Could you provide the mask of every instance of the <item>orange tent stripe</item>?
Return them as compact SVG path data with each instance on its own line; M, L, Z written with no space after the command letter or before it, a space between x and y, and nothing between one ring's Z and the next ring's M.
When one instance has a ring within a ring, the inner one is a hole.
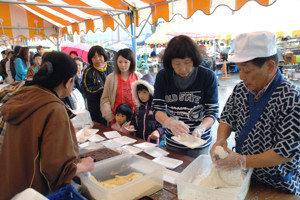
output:
M92 20L90 21L88 21L84 24L86 24L86 32L87 34L90 29L93 33L94 31L94 21Z
M37 12L47 17L56 22L66 26L71 24L72 23L68 21L63 19L63 18L58 17L54 15L53 14L48 12L44 10L39 8L40 7L35 6L27 5L28 7Z
M195 11L200 10L201 10L206 14L208 15L211 14L210 11L210 0L203 0L199 1L193 0L189 0L187 1L188 7L187 5L188 9L187 16L189 18L193 15Z
M268 6L269 4L269 0L257 0L257 3L258 1L261 5Z
M125 15L126 25L125 23L126 27L127 28L128 28L130 24L131 21L130 16L131 15ZM137 13L137 22L138 20L138 11ZM139 24L138 21L137 24Z
M73 24L72 27L72 33L74 34L76 31L79 35L80 32L79 31L79 24Z
M26 10L28 25L30 27L44 28L43 19L42 19L31 13L27 11ZM38 31L39 30L30 29L29 30L29 38L32 38L36 36L37 35L38 35L45 39L45 36ZM44 32L44 30L42 29L40 30L43 34ZM34 23L36 20L37 24Z
M126 5L121 2L122 1L116 0L111 1L113 0L102 0L102 2L106 3L108 5L113 8L118 9L122 9L126 8Z
M102 16L107 16L107 14L97 10L93 10L79 9L81 11L86 13L90 15L97 16L101 17L100 16L104 17ZM63 1L70 5L79 6L83 6L90 7L88 6L90 5L86 4L80 0L65 0Z
M69 11L62 9L64 8L54 7L49 7L52 9L69 17L74 19L78 21L82 21L86 19L81 17L80 17L70 12L67 12ZM51 2L47 0L36 0L37 2L42 3L46 3L51 4Z
M103 18L103 31L107 31L106 30L109 26L113 31L114 29L114 20L110 17L106 17L108 18Z
M170 20L169 17L169 4L165 4L161 5L153 7L154 8L152 12L152 21L155 22L158 18L162 17L165 21L169 21Z
M250 0L237 0L236 5L236 10L239 10L245 3L249 1ZM267 6L269 5L269 0L255 0L262 5Z
M11 20L10 9L9 4L5 3L0 3L1 10L0 14L0 18L3 19L2 25L5 26L11 27L12 25ZM3 33L1 29L0 31L0 35L2 35L3 34L11 38L13 38L13 34L12 29L4 29L4 33Z
M141 0L142 2L152 5L152 4L156 4L168 1L166 0Z
M62 35L67 34L68 34L68 32L67 27L63 27L62 30Z

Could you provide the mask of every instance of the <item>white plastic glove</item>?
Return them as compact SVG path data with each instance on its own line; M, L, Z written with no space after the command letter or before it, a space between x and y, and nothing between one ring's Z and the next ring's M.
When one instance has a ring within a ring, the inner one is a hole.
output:
M195 128L192 134L194 138L201 138L201 137L205 131L206 130L202 127L198 126L199 127Z
M168 119L164 121L162 125L163 125L163 127L170 129L175 136L181 136L185 134L188 134L189 132L189 126L184 123L185 122L175 120L171 118L168 118Z
M76 175L77 175L81 173L92 171L94 170L94 162L92 158L90 157L86 157L81 159L80 160L78 164L77 163L77 168L75 174Z
M241 155L235 152L228 150L228 154L229 153L227 157L223 159L219 159L214 161L216 168L218 168L224 170L228 170L239 169L246 170L246 157L245 155Z

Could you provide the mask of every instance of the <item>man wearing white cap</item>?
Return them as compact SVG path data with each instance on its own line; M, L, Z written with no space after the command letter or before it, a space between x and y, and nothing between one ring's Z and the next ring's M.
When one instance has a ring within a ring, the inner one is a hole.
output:
M240 72L240 78L242 81L236 85L221 114L217 140L210 152L214 160L214 150L217 145L227 148L227 144L226 140L230 135L232 131L235 132L236 147L234 152L227 149L229 156L224 159L215 160L216 167L226 169L241 168L239 169L254 168L252 177L263 183L274 187L300 196L300 119L300 90L291 82L282 76L278 67L278 60L275 35L269 32L253 32L238 35L235 39L235 54L229 60L236 63Z

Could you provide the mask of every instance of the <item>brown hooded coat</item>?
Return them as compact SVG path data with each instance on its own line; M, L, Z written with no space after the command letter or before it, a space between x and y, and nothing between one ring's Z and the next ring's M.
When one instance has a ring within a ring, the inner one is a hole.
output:
M78 146L74 130L64 104L55 94L48 90L37 86L28 86L21 89L12 96L0 109L2 115L7 124L2 150L0 154L0 178L1 182L0 189L0 199L10 199L16 194L30 187L45 195L51 193L68 184L75 174L76 170L75 162L78 154Z

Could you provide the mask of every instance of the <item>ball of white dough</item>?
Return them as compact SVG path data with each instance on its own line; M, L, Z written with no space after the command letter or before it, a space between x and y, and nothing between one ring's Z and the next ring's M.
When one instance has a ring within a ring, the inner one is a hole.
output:
M228 152L224 150L225 149L221 146L216 146L215 149L215 155L221 159L223 159L227 157L228 156Z

